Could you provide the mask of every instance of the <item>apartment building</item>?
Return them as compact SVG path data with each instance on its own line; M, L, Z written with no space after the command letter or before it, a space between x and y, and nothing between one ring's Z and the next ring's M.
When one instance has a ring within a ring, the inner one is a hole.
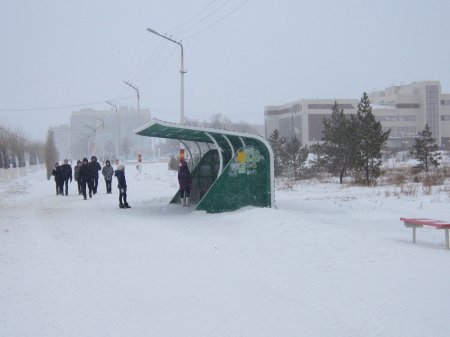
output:
M437 141L438 145L444 148L450 148L450 94L441 93L441 86L439 81L421 81L405 85L392 86L388 88L368 94L372 105L374 115L381 123L384 130L390 129L391 133L387 143L388 147L401 148L411 147L418 132L422 130L427 122L431 129L433 136ZM323 119L331 117L331 109L335 101L343 108L345 114L356 114L360 98L356 99L305 99L277 106L266 106L264 111L265 119L265 133L266 139L277 128L281 135L288 139L295 135L305 144L309 145L322 139Z
M99 160L114 159L118 158L125 159L129 159L136 158L138 153L149 153L151 145L150 140L145 140L133 133L133 130L150 121L150 113L148 109L141 109L138 113L137 109L126 107L119 107L116 113L115 109L102 110L84 109L76 112L72 112L70 124L71 146L72 158L79 159L96 155Z

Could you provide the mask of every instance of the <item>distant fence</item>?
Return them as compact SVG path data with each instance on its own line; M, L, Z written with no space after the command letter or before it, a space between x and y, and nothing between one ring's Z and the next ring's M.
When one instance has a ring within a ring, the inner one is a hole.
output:
M38 164L40 165L35 165L18 168L7 168L9 169L0 168L0 183L6 182L9 181L25 176L29 173L35 172L38 170L43 168L45 166L42 164Z

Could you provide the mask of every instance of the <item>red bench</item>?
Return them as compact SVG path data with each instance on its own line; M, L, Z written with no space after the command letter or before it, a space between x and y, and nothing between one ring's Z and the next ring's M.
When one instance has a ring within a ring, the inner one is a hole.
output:
M445 231L445 239L446 249L450 249L449 236L450 222L447 222L439 220L429 219L407 218L400 218L400 220L404 222L405 227L412 228L413 230L413 243L417 242L416 241L416 228L418 227L429 226L434 227L437 229L444 229Z

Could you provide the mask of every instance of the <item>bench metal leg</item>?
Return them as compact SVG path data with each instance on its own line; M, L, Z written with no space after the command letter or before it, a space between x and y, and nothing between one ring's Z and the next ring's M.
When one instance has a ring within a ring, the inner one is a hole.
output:
M413 233L413 243L416 243L416 227L412 227Z
M447 227L445 230L445 235L446 249L448 250L450 249L449 234L449 230Z

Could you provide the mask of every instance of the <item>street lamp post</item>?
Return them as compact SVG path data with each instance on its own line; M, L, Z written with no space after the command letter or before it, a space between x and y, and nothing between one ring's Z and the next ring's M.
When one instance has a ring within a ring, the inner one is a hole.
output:
M149 32L161 37L174 43L180 46L181 50L181 57L180 74L181 78L180 89L180 124L184 124L185 120L184 111L184 74L188 71L184 70L184 54L183 47L182 43L166 36L159 33L152 29L148 28L147 29Z
M95 117L94 118L101 121L102 123L102 125L97 127L93 127L87 124L85 124L85 128L86 127L93 131L93 136L94 140L93 144L91 144L93 148L93 151L91 151L93 155L97 156L97 151L96 153L97 147L97 136L96 134L98 129L102 127L104 130L104 122L102 119ZM104 152L104 150L102 151ZM104 153L103 154L104 157Z
M134 86L128 82L126 81L122 81L126 84L135 90L137 94L137 101L138 119L138 127L141 127L140 109L140 105L139 100L140 102L140 96L138 88ZM139 145L138 143L139 149L139 153L142 154L142 147L141 138L143 137L139 137Z
M116 160L118 159L119 155L119 148L120 130L120 124L118 116L118 109L116 105L109 101L106 101L106 103L115 108L115 122L117 130L117 134L115 136L115 152Z
M101 136L102 146L102 160L106 159L105 158L105 131L104 133L105 127L104 120L95 116L94 115L94 119L95 119L101 122L102 124L96 127L96 130L102 128ZM95 127L95 124L94 125Z

